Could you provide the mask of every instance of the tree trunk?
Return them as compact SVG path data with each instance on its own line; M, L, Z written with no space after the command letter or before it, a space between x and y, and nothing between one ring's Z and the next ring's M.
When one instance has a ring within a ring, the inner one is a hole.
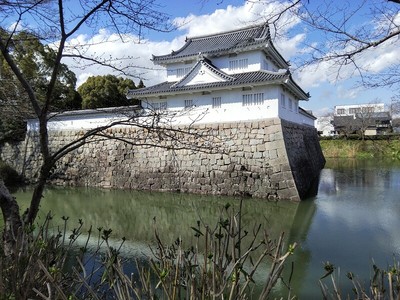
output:
M35 186L32 196L29 209L24 221L27 224L33 224L33 223L36 218L38 213L41 200L43 196L43 192L46 184L46 179L42 178L40 178L38 183Z
M49 161L44 161L40 171L40 173L38 181L35 185L35 186L30 204L29 210L24 219L24 223L27 224L33 224L37 216L39 209L40 204L46 184L47 180L50 175L50 171L54 165L54 164L53 160L47 160Z
M38 182L35 185L35 187L28 212L24 219L25 224L33 224L37 216L39 210L39 206L42 198L44 189L51 170L55 163L55 160L51 157L49 149L48 135L47 122L47 110L44 108L39 118L40 143L41 153L43 160L42 166L40 170Z
M18 204L15 198L11 195L1 179L0 180L0 206L2 211L4 222L3 240L4 254L8 255L13 253L15 249L15 245L17 241L18 236L21 232L22 228L22 222L21 218Z

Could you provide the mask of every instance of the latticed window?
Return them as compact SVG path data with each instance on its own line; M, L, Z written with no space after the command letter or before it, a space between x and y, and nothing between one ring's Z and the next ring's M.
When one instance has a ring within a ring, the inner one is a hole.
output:
M193 100L191 99L186 99L188 100L184 100L184 107L185 109L189 109L193 107Z
M258 94L253 94L253 99L254 105L260 105L264 104L264 94L262 93L256 93Z
M245 106L257 105L261 105L264 104L264 93L257 93L253 94L247 94L243 95L242 101L242 105Z
M281 95L281 106L285 108L286 106L286 98L284 94L282 92Z
M253 94L245 94L247 95L243 95L242 101L242 105L245 106L251 106L253 101Z
M179 78L183 77L190 71L190 67L185 67L187 68L180 68L176 69L176 76Z
M293 110L293 101L290 97L288 100L289 110Z
M212 100L212 108L221 108L221 97L213 97Z
M156 111L160 111L167 110L167 102L165 101L161 102L156 102L151 104L152 108Z
M240 70L247 69L248 67L248 60L247 58L245 59L241 59L233 60L229 61L229 70Z

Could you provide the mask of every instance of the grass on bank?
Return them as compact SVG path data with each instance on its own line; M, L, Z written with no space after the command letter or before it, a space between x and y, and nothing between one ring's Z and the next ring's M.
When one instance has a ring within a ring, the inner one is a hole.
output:
M375 140L370 139L364 140L342 139L321 139L320 143L323 153L326 158L370 158L389 159L393 159L400 160L400 140L398 139L393 140L389 139Z

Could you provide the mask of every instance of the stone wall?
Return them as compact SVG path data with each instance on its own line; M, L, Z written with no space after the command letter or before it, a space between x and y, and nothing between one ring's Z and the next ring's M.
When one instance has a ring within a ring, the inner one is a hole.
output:
M325 162L319 144L315 128L300 125L277 119L235 123L225 123L200 126L196 129L209 133L218 138L219 148L225 150L214 153L185 149L168 149L149 146L136 146L116 140L104 140L86 144L59 160L51 178L51 182L58 185L87 186L144 190L173 191L192 193L226 195L241 195L265 198L272 200L287 199L297 201L307 196L315 182ZM5 144L1 150L1 158L10 164L26 177L32 179L36 176L40 161L36 136L28 136L24 142L16 145ZM52 148L56 149L83 135L81 131L60 131L51 133L49 140ZM107 133L114 136L137 136L138 132L136 128L115 128ZM160 141L160 146L169 146L168 142Z

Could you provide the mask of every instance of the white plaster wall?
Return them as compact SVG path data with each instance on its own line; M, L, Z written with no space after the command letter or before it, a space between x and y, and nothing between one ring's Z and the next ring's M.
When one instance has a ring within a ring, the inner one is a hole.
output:
M48 131L63 130L86 130L96 128L102 126L106 126L118 121L126 120L127 118L125 116L121 116L117 117L111 114L107 118L107 116L99 118L93 117L83 116L79 119L75 119L67 116L62 118L58 118L57 120L50 120L48 123ZM39 124L37 120L29 120L27 126L28 131L39 131ZM115 127L121 126L123 125L115 125Z
M310 126L315 127L315 120L312 118L308 117L308 116L301 113L300 114L299 112L298 117L295 122L301 124L309 125Z
M266 58L264 53L259 51L251 51L244 53L239 53L238 55L230 57L225 56L212 59L212 62L215 67L228 74L233 74L245 72L258 71L263 69L265 70L267 69L271 71L273 70L276 71L277 67L268 59ZM167 70L167 81L172 82L178 81L183 78L177 76L177 69L182 68L191 68L195 65L195 61L189 64L187 63L177 63L168 65ZM235 70L233 71L229 70L229 61L234 60L245 59L246 57L248 60L248 69ZM269 67L265 69L265 65L264 60Z
M286 120L297 123L301 124L305 124L311 126L315 126L315 120L304 114L300 112L299 105L299 101L294 98L291 94L286 92L281 87L277 87L274 91L276 93L275 97L279 99L279 117ZM281 94L282 92L285 96L286 102L285 107L281 101ZM292 101L292 108L290 108L289 99L293 100Z
M260 52L258 51L249 51L251 52L239 53L238 55L229 57L227 56L222 57L213 59L212 61L215 66L222 71L228 74L233 74L254 71L259 71L261 68ZM248 59L248 68L246 69L229 70L229 61L236 60L240 60L242 59Z
M228 57L226 56L213 59L212 61L215 66L222 71L228 74L232 74L246 72L264 70L276 71L278 69L274 63L271 60L267 59L264 53L260 51L251 51L244 53L240 53L236 56ZM237 59L243 59L248 58L248 65L249 63L248 69L244 70L240 70L230 71L229 68L229 61ZM265 68L264 60L268 64L268 68Z
M199 124L208 124L228 122L235 122L273 118L278 117L279 103L279 99L271 99L265 100L263 105L256 105L243 107L241 103L226 103L222 100L222 108L212 108L210 104L204 105L198 105L205 99L196 99L197 106L185 111L182 107L168 110L162 120L172 125L185 125L194 123ZM47 122L49 131L56 130L85 130L108 125L115 121L126 120L127 116L116 116L111 114L107 116L100 117L80 116L80 118L75 118L68 116ZM300 124L306 124L314 127L314 121L306 116L299 113L293 115L291 119L283 118ZM38 123L35 119L28 122L28 131L38 131ZM145 123L150 120L145 117L141 117L141 121Z
M106 126L112 123L118 121L125 120L129 117L125 115L117 115L113 113L108 114L94 115L82 115L76 116L66 115L64 116L60 115L56 118L53 118L48 121L48 130L71 130L69 129L78 130L80 129L85 130L95 128L102 126ZM27 123L27 131L39 131L39 122L35 119L30 119Z
M167 69L166 67L167 77L167 81L170 82L175 82L180 80L184 76L178 77L177 74L177 70L181 68L189 70L197 63L194 61L190 63L177 63L168 65Z
M142 102L143 107L152 107L152 103L157 102L168 101L168 110L179 111L183 110L185 100L192 100L193 102L194 108L186 111L180 118L179 123L189 122L191 120L198 119L196 115L207 112L199 122L209 123L260 119L278 117L278 100L274 95L271 88L265 87L263 88L254 88L248 91L242 91L241 89L226 91L215 92L205 95L199 93L187 95L179 95L165 99L150 99ZM264 93L264 105L242 106L242 94ZM212 97L221 97L221 108L212 108Z
M171 96L164 99L155 98L141 101L144 108L152 107L153 104L167 101L168 105L165 113L167 122L173 125L180 124L189 124L194 122L198 124L205 123L235 122L273 118L279 117L292 122L314 126L314 120L303 114L297 109L297 105L293 105L293 109L291 111L286 102L286 108L282 107L280 101L281 87L277 86L268 86L264 87L258 87L245 91L241 89L222 91L218 91L208 94L197 93L191 94ZM76 129L88 129L108 125L113 122L127 119L127 115L117 114L112 112L108 113L90 114L86 115L80 111L79 115L59 115L49 121L48 126L49 130ZM242 106L243 94L255 94L257 93L263 93L264 97L264 103L260 105ZM212 108L212 97L221 97L221 108ZM38 130L37 121L31 119L28 123L28 130ZM185 100L192 100L194 107L185 110L184 107ZM140 120L147 123L150 120L142 117ZM286 95L288 100L289 95Z

